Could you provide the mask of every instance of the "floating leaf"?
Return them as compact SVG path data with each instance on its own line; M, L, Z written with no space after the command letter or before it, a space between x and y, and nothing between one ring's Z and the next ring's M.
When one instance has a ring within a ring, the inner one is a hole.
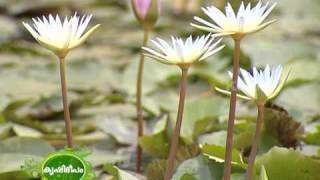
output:
M112 118L105 118L96 120L97 126L104 132L108 134L113 136L117 141L118 142L122 144L131 144L135 142L136 140L136 123L132 121L129 119L120 119L119 117L116 117Z
M45 140L32 138L25 138L16 137L8 139L7 139L1 142L0 143L0 153L17 153L29 155L44 156L48 154L49 153L54 151L54 148L48 143Z
M32 128L16 124L12 126L12 128L16 135L20 137L29 137L38 138L42 136L42 133Z
M225 147L214 145L205 144L201 149L201 151L204 155L209 157L209 159L211 159L217 162L221 162L220 163L224 162L225 152ZM232 152L232 160L231 162L232 164L242 168L246 168L246 164L244 163L240 152L235 149L233 149Z
M27 173L21 171L21 167L24 163L24 161L28 159L32 159L36 161L40 161L46 155L54 151L53 147L49 145L46 141L38 139L26 138L13 138L0 142L0 179L6 180L7 179L28 179Z
M193 142L196 137L197 136L210 130L210 128L208 127L215 128L216 123L214 123L216 119L220 116L227 114L228 104L228 100L215 96L211 97L203 97L194 101L190 102L186 104L184 117L181 132L181 137L188 143L189 143ZM198 126L202 128L197 128ZM204 122L200 121L204 120ZM200 124L201 122L201 126L199 126Z
M293 114L294 115L299 113L300 114L298 118L294 118L299 122L303 122L306 123L311 121L313 117L320 114L319 108L320 104L320 94L318 93L320 89L320 85L317 83L313 83L297 87L285 88L276 100L276 104L277 104L284 107L288 110L289 114Z
M261 165L260 176L259 180L268 180L268 177L265 169L263 165L262 167Z
M174 75L179 73L178 69L175 67L161 64L151 59L147 58L146 57L144 68L144 73L143 82L142 86L144 95L145 94L152 92L151 91L156 89L159 83L170 77L168 76ZM127 93L131 95L135 94L136 90L135 91L137 73L138 65L139 62L137 58L134 58L126 69L122 77L123 78L122 83L122 87Z
M95 148L94 148L91 153L86 159L90 162L93 167L96 167L100 166L104 164L110 163L114 164L115 163L122 162L127 159L129 158L125 156L127 155L115 154L113 154L115 153L111 151L113 150L103 150Z
M31 158L38 161L42 160L42 157L32 155L16 153L1 153L0 156L0 169L1 167L0 174L0 179L7 180L11 179L18 180L24 180L29 179L29 177L26 173L21 170L21 167L24 163L24 161Z
M319 82L320 73L317 69L317 68L320 64L316 59L317 58L299 58L290 61L284 66L288 69L290 69L290 74L289 76L286 84L291 85L299 85L305 83ZM306 74L306 69L309 72L307 73Z
M289 180L287 179L294 180L313 180L320 179L320 175L318 171L320 167L320 162L309 157L303 155L291 149L280 148L278 147L274 147L267 153L263 155L258 159L256 163L256 167L264 166L267 173L268 178L270 179Z
M171 178L174 180L197 180L212 179L210 171L208 164L202 156L197 156L197 157L184 161L177 169L173 177Z
M139 144L145 152L146 152L151 155L161 158L167 158L169 153L169 143L168 141L169 139L167 131L168 123L168 116L163 116L156 125L154 130L155 134L149 135L145 135L139 138Z
M225 146L226 140L227 132L223 130L223 131L214 132L209 134L205 134L199 137L198 139L198 143L201 144L212 144L221 146Z
M320 145L320 125L317 125L316 130L315 132L311 132L307 133L305 137L303 138L305 142L309 144Z
M117 180L138 180L140 179L127 172L116 167L111 164L107 164L104 166L104 170L112 175L113 175L114 179Z

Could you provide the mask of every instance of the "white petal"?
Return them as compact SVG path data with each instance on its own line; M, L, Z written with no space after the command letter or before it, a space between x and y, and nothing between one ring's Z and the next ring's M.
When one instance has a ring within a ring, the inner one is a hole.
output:
M159 57L163 59L167 59L166 58L165 56L150 48L146 47L142 47L143 50L146 51L151 54L155 56Z
M25 27L31 34L35 39L38 39L40 37L38 33L28 24L24 22L23 23L23 24Z
M221 41L221 39L214 43L214 38L210 35L206 35L194 37L190 36L185 40L181 38L171 37L171 44L157 37L157 41L151 40L159 50L159 53L157 50L146 47L142 48L155 57L161 58L161 61L165 60L172 64L179 64L186 63L190 64L196 61L202 60L212 55L223 48L223 46L216 48L217 44Z
M274 3L263 15L261 18L260 24L264 19L265 21L265 19L271 12L275 7L277 4L278 3Z
M256 32L266 27L272 23L267 23L261 24L271 12L274 9L275 5L274 3L269 9L268 4L264 5L259 1L256 6L252 8L250 2L246 7L242 1L237 13L236 15L235 12L230 3L227 3L225 10L225 15L217 8L213 6L210 6L202 9L207 16L211 18L214 23L209 22L197 17L193 18L198 22L202 24L200 25L193 24L191 25L199 29L211 32L218 33L217 37L218 36L233 35L231 34L243 33L247 34Z
M208 22L209 21L206 21L201 18L195 16L194 19L195 20L201 23L210 27L214 29L216 29L223 30L221 28L213 24Z
M69 19L65 16L63 23L58 15L54 16L50 14L48 17L42 16L42 19L38 18L32 18L34 25L35 29L31 28L31 26L25 23L23 23L26 28L37 40L40 44L53 51L56 53L59 53L56 51L66 52L71 49L76 47L83 43L83 41L87 39L92 32L98 27L98 25L93 27L86 33L81 37L84 32L86 27L90 20L91 16L86 16L82 17L82 20L79 24L79 18L75 12L75 15Z

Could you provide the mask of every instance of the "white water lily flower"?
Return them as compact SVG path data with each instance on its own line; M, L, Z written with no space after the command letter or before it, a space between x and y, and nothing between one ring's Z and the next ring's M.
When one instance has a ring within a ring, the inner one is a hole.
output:
M283 87L283 86L288 76L287 74L282 80L282 71L283 69L281 65L279 65L271 69L268 64L264 70L258 71L254 66L252 75L249 72L242 69L240 70L240 74L238 78L238 88L244 95L237 95L241 98L250 100L254 100L255 102L264 104L267 100L271 99L277 95ZM230 94L230 92L216 88L219 91L226 94ZM229 72L231 78L233 73Z
M256 6L252 8L250 3L245 7L244 3L242 2L239 9L237 13L233 10L230 3L227 4L225 8L225 14L217 8L213 6L210 6L202 9L206 15L210 17L213 22L210 22L203 19L195 16L194 20L200 23L200 25L191 23L191 25L199 29L206 31L216 33L215 36L232 35L243 35L259 31L260 30L275 22L275 20L270 21L263 23L263 22L275 7L277 3L275 3L269 8L268 3L263 6L260 0Z
M214 36L212 38L210 34L206 36L196 37L194 41L192 36L188 37L185 41L181 38L173 37L171 39L171 44L170 44L163 40L159 38L150 41L160 50L158 51L147 47L143 47L146 56L153 58L163 63L168 64L185 65L189 65L196 61L201 61L221 50L224 46L224 45L217 47L217 45L221 42L222 38L217 41L214 41Z
M86 32L85 31L93 15L79 17L76 13L70 19L66 16L63 22L57 14L55 18L51 15L47 17L43 16L42 19L38 17L39 18L32 18L33 22L33 29L28 23L22 22L25 27L40 44L60 56L65 56L69 50L73 49L81 45L101 24L96 25Z

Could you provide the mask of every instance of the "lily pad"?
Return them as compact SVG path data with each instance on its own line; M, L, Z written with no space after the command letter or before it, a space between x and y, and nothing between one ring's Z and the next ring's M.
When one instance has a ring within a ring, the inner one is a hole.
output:
M144 95L145 94L152 92L151 91L156 89L159 83L165 80L171 76L179 73L179 68L172 66L165 65L155 61L148 58L145 59L144 69L144 73L142 86ZM136 93L136 82L137 72L139 60L136 58L134 58L124 72L122 78L122 89L124 89L128 94L133 95Z
M204 155L209 157L209 159L211 159L217 162L221 162L220 163L224 162L225 152L225 147L222 146L205 144L201 149L202 149L201 151ZM240 153L240 152L235 149L233 149L232 152L232 159L231 163L236 166L243 168L246 168L246 164L244 162Z
M107 164L104 166L104 170L111 174L115 179L116 180L139 180L139 178L127 172L116 167L111 164Z
M276 100L276 103L284 107L288 110L289 114L291 113L295 114L295 112L301 112L302 114L302 119L297 119L297 121L304 123L311 122L312 118L320 114L319 110L320 102L320 96L318 92L319 92L320 86L318 83L311 83L313 84L309 84L297 87L288 88L284 90L283 91Z
M145 135L139 138L139 144L142 148L144 151L153 156L161 158L167 158L169 153L169 144L168 139L169 141L168 132L168 116L163 116L158 122L155 126L153 132L155 133L151 135Z
M173 177L171 178L174 180L197 180L212 179L210 171L208 164L202 156L201 155L185 161L177 168L177 169Z
M3 153L17 153L29 155L44 156L54 151L54 149L50 144L45 141L40 139L30 138L24 138L14 137L0 142L0 152Z
M31 158L38 161L42 160L42 157L31 155L16 153L1 153L0 156L0 169L1 167L0 174L0 178L4 180L10 180L8 179L19 180L26 180L30 178L27 174L21 170L21 166L23 165L25 160Z
M0 179L29 179L26 173L22 172L21 167L24 163L25 160L30 159L34 159L35 161L39 161L46 155L54 151L54 148L45 141L40 139L26 138L13 138L0 142Z
M289 180L287 179L294 180L314 180L320 178L318 171L320 167L320 161L314 160L310 157L305 156L291 149L280 148L278 147L274 147L267 153L263 155L257 160L256 167L264 166L267 173L268 178L270 179Z
M187 103L185 107L185 111L181 132L181 137L188 143L193 142L196 137L195 136L199 135L202 133L204 133L209 130L211 130L207 127L219 117L224 115L227 114L228 108L228 100L217 96L214 96L210 97L203 97L199 99ZM195 128L202 123L201 128ZM205 122L200 122L203 120ZM216 124L214 123L213 123L214 126Z

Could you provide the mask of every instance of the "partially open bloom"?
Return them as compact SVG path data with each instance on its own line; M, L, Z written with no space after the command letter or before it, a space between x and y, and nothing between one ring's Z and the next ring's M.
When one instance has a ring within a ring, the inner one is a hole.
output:
M259 1L256 6L252 9L250 3L245 7L244 3L242 2L239 9L237 13L232 8L230 3L227 4L225 8L225 14L217 8L213 6L207 7L202 9L206 15L210 17L213 22L210 22L198 17L194 17L194 20L201 24L190 24L199 29L210 32L216 33L215 35L219 36L228 35L240 35L242 36L247 34L256 32L262 29L276 21L272 20L264 23L263 22L271 12L276 5L275 2L270 8L268 4L263 5Z
M146 27L152 27L156 22L158 18L160 11L160 0L132 0L132 4L134 12L137 18L140 22L142 24Z
M193 40L192 36L188 37L185 41L181 38L173 37L171 39L171 45L165 41L159 38L150 41L160 50L157 51L147 47L143 47L146 56L153 58L163 63L168 64L185 65L189 65L197 61L203 60L221 50L224 46L224 45L217 47L217 46L222 40L214 41L214 37L209 35L205 36L197 37Z
M55 18L51 15L47 17L43 16L42 19L38 17L39 18L33 18L33 28L27 23L23 22L23 24L26 28L39 43L46 48L52 51L59 56L65 57L70 50L75 48L81 45L100 25L96 25L86 32L85 31L92 17L92 15L80 17L76 14L70 18L65 17L63 22L57 14Z
M241 73L238 78L238 88L244 95L238 94L238 97L249 100L252 100L259 104L264 104L268 100L273 98L278 95L278 94L283 87L286 80L288 76L288 73L284 78L282 75L282 66L280 65L271 69L268 64L264 70L259 71L255 68L253 68L253 72L251 75L249 72L242 69L240 71ZM230 94L230 92L217 88L217 90L221 92L226 94ZM231 78L233 73L229 72Z

